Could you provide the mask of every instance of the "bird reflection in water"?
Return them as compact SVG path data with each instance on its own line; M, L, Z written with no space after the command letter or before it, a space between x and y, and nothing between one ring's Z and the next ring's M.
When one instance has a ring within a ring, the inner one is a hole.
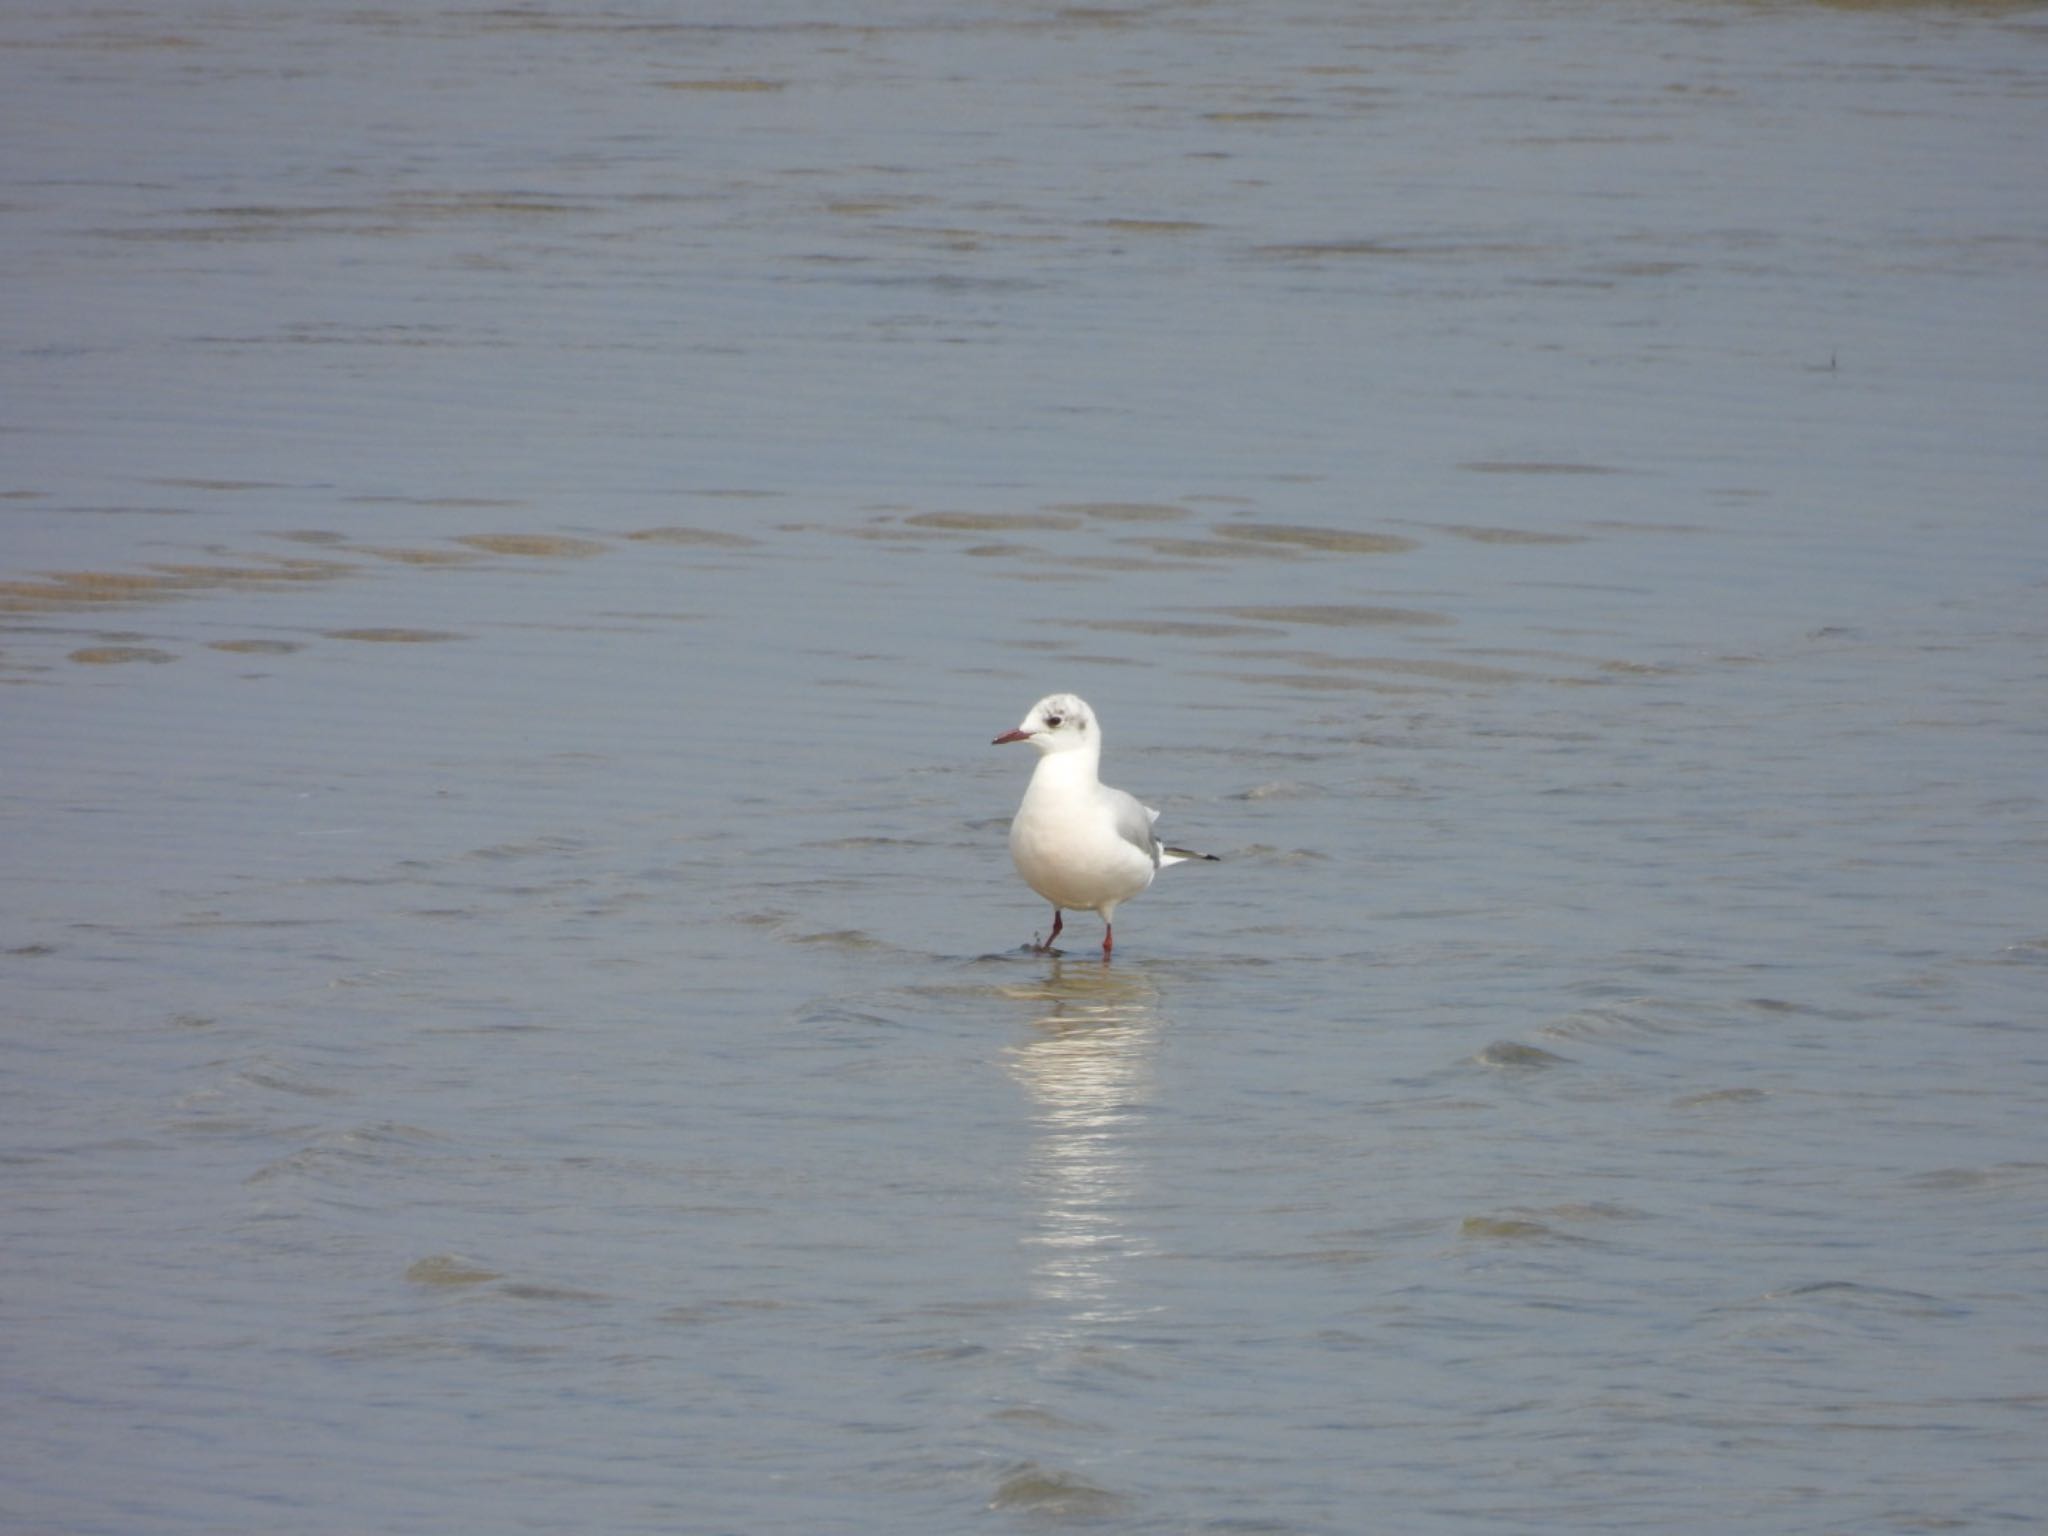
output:
M1064 1313L1067 1333L1132 1318L1153 1308L1118 1302L1119 1267L1143 1249L1127 1230L1127 1213L1143 1179L1130 1142L1131 1127L1152 1094L1154 1057L1160 1024L1157 990L1141 971L1055 961L1042 982L1002 990L1037 1010L1031 1039L1011 1049L1009 1070L1031 1097L1037 1128L1023 1178L1037 1210L1037 1227L1024 1241L1038 1252L1033 1268L1035 1294Z

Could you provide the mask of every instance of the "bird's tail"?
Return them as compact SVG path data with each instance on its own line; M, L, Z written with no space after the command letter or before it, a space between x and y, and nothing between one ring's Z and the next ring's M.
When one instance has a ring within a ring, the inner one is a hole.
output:
M1216 862L1221 862L1218 856L1181 848L1167 846L1161 848L1160 861L1162 866L1169 864L1193 860Z

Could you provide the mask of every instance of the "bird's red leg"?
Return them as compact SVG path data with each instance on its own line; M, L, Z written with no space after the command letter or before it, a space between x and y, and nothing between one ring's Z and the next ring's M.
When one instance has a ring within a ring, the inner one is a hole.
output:
M1106 921L1104 938L1101 951L1106 959L1111 955L1113 943L1113 927Z
M1042 948L1050 950L1062 930L1063 917L1060 909L1056 907L1052 928Z

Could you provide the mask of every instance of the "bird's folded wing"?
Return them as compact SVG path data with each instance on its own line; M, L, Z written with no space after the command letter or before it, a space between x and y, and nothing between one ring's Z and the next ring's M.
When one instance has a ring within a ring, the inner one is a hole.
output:
M1111 803L1117 834L1151 860L1156 868L1159 864L1160 847L1151 827L1159 813L1147 807L1126 792L1105 788Z

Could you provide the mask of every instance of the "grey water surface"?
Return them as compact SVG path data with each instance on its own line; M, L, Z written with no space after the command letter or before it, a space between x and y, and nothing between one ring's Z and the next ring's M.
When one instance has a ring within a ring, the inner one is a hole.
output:
M27 1533L718 1533L1997 1532L2039 1529L2048 1500L2048 374L2048 11L2033 5L1547 2L408 4L31 0L0 12L0 837L0 1156L0 1528ZM1178 866L1120 914L1113 963L1085 913L1042 955L1048 913L1009 870L1003 834L1030 763L988 742L1049 690L1082 692L1104 720L1107 774L1221 863Z

